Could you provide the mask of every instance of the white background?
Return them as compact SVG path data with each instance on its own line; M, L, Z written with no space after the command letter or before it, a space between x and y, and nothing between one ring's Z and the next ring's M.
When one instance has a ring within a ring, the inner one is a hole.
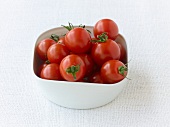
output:
M170 127L170 6L169 8L170 2L167 0L126 0L98 0L100 1L91 0L81 1L77 0L73 1L69 0L26 0L0 0L0 127L85 127L157 127ZM103 107L89 110L77 110L67 109L54 104L44 98L39 89L31 73L32 69L33 50L34 44L38 36L43 32L49 29L60 26L62 24L66 25L69 21L75 24L80 24L93 25L102 18L111 18L118 24L120 33L124 35L126 39L128 47L130 60L132 59L129 65L130 66L129 77L133 80L130 80L121 94L114 101Z

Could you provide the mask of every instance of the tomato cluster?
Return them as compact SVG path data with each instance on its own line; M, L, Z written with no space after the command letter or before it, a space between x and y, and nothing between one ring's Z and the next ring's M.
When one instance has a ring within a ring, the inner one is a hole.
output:
M119 82L126 77L127 73L127 67L125 63L126 51L124 47L121 43L116 42L117 36L119 35L118 28L117 24L113 20L109 19L103 19L98 21L93 28L94 35L91 35L89 30L88 30L82 25L75 27L69 22L69 26L62 26L69 30L65 35L59 37L58 35L52 34L50 37L39 42L36 47L36 52L41 60L45 62L39 66L38 72L38 76L44 79L53 80L60 80L85 82L98 83L106 83L110 84Z

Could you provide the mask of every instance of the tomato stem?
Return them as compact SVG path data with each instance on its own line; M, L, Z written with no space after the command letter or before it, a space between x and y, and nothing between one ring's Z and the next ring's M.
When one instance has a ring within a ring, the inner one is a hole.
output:
M61 25L62 26L68 30L69 31L73 29L74 29L74 27L72 23L68 22L69 26Z
M68 31L72 31L70 30L74 29L74 27L72 23L68 22L69 25L68 26L62 25L60 26L62 26L68 30ZM77 26L85 29L85 25L79 24L81 25ZM87 29L86 28L87 32L89 32L91 35L91 31Z
M126 64L123 65L127 66L131 61L131 58Z
M91 35L91 31L87 29L86 28L87 32L89 32Z
M50 38L57 42L59 40L59 36L55 34L52 34Z
M85 25L80 24L79 27L84 28L85 28Z
M50 61L48 60L45 61L46 64L50 64Z
M126 77L124 78L128 78L126 79L131 80L130 78Z
M78 27L85 28L85 25L80 24ZM91 34L91 31L87 29L85 30Z
M128 69L128 68L124 66L120 66L118 69L119 73L120 74L124 76L126 76L124 74Z
M97 36L98 40L90 40L93 42L106 42L108 38L107 33L105 32Z
M68 73L71 73L73 76L74 80L76 80L76 74L80 69L80 65L75 65L77 66L73 65L69 67L66 69L67 74Z
M129 80L131 80L131 79L125 76L124 73L124 72L128 71L128 68L125 66L121 66L118 68L119 74L120 74Z

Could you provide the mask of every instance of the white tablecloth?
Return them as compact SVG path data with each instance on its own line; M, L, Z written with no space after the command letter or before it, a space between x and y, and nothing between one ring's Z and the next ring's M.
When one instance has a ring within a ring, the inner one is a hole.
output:
M68 0L35 0L37 1L31 0L1 0L0 3L0 127L133 127L170 127L170 6L169 8L170 2L167 0L130 0L126 1L122 0L98 0L100 1L90 0L83 1L75 0L74 1ZM40 91L32 74L32 54L35 41L41 33L49 29L60 26L62 24L66 25L67 23L93 25L102 18L111 18L118 24L120 33L122 33L125 37L128 45L129 57L131 61L129 64L130 68L129 75L130 80L120 95L112 102L100 108L88 110L74 110L61 107L45 99Z

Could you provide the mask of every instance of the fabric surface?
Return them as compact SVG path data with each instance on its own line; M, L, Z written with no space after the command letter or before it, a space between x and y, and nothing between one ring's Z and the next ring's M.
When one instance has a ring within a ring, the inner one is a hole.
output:
M122 0L102 0L96 1L90 0L82 1L76 0L72 1L68 0L53 0L49 1L45 0L28 0L16 0L12 1L8 0L1 0L0 9L0 94L0 127L114 127L170 127L170 56L170 10L169 6L170 2L167 0L136 0L138 1L130 0L126 1ZM61 107L45 99L40 91L32 74L32 68L33 50L36 39L41 33L49 29L60 26L62 24L66 25L67 23L93 25L102 18L112 18L118 25L119 31L126 39L128 47L128 53L130 61L129 66L129 73L128 77L132 79L128 81L128 83L120 95L112 102L102 107L89 110L74 110Z

